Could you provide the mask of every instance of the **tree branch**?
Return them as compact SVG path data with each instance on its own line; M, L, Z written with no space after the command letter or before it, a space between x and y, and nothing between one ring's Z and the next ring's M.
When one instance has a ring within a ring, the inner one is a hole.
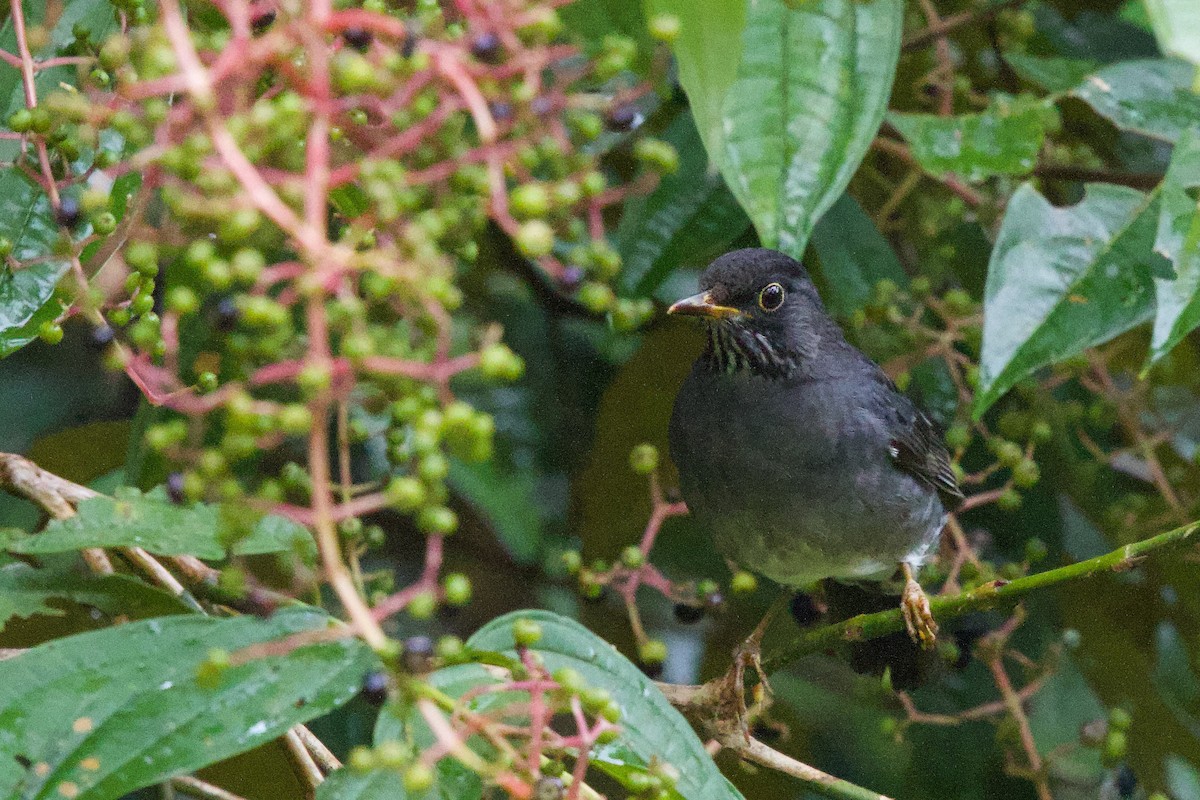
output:
M1194 538L1200 530L1200 522L1194 522L1144 540L1124 546L1104 555L1008 582L996 581L956 595L931 597L930 604L933 614L941 620L1015 601L1029 592L1074 579L1090 577L1098 573L1123 571L1153 552L1182 544ZM763 667L768 672L778 669L804 655L834 647L847 642L871 639L903 630L905 624L899 607L886 611L858 615L842 622L806 631L763 659Z
M1005 0L994 5L980 10L968 10L942 19L937 23L906 38L902 44L902 50L907 51L919 48L950 33L960 27L992 18L1002 11L1022 4L1026 0Z

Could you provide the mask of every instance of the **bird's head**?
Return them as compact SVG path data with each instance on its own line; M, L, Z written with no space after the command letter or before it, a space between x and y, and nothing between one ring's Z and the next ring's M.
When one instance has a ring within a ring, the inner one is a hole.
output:
M767 249L751 248L731 252L716 259L705 271L700 280L700 292L677 302L670 307L669 314L701 317L707 324L709 344L705 357L714 369L729 372L746 369L770 377L788 376L818 355L822 341L832 338L842 341L841 332L826 313L813 283L800 263L782 253Z

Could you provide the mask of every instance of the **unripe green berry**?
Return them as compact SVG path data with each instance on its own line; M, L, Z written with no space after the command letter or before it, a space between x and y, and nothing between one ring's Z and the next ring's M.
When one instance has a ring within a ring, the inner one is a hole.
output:
M62 341L64 334L62 327L56 321L47 321L41 325L38 332L38 336L45 342L50 345L55 345Z
M542 631L540 624L533 620L526 618L519 618L512 623L512 634L514 642L518 647L529 647L535 644L541 639Z
M947 430L945 436L945 440L948 446L954 449L959 449L964 448L969 445L971 438L970 430L964 425L954 425Z
M592 282L585 282L578 291L578 301L592 313L604 313L611 308L616 299L615 295L612 289L604 284Z
M545 217L549 213L550 205L550 196L545 186L539 183L528 183L517 187L509 194L510 210L517 219L526 220Z
M432 592L427 591L423 591L412 597L406 609L407 614L414 619L421 620L428 619L433 616L436 609L437 603L436 598Z
M472 588L470 580L466 575L459 573L452 573L445 576L443 580L443 588L446 602L453 606L464 606L471 600Z
M1027 488L1032 486L1037 483L1040 477L1040 470L1036 462L1031 459L1024 458L1013 469L1013 480L1016 486L1023 488Z
M550 225L543 221L535 219L523 223L518 230L515 239L515 243L518 250L522 255L528 258L538 258L549 255L553 249L555 241L555 234Z
M174 286L167 293L165 300L168 309L182 316L189 316L198 310L200 303L199 297L194 290L187 286Z
M451 535L458 527L458 518L454 511L444 506L431 506L422 510L418 516L417 521L418 528L424 533L432 535Z
M657 448L653 445L644 443L636 446L631 450L629 461L631 469L637 474L646 475L652 474L658 468L659 456Z
M574 575L578 573L582 566L582 556L578 551L572 550L567 550L562 553L560 557L565 571L570 575Z
M636 546L631 545L623 549L621 556L621 560L624 565L632 569L640 568L645 563L645 557L641 550Z
M422 762L416 762L406 769L403 776L403 784L406 791L413 794L427 791L432 787L435 781L435 775L432 769Z
M485 377L496 380L514 381L520 378L524 370L524 363L522 359L503 343L497 343L485 347L480 353L480 359L479 366Z
M1027 540L1025 547L1025 560L1030 564L1038 563L1046 557L1048 550L1046 543L1040 538L1034 537Z
M638 657L640 662L647 665L655 665L663 663L666 659L668 654L668 649L666 644L660 640L655 639L651 639L642 643L639 648Z
M1017 509L1021 506L1022 500L1021 494L1015 489L1007 489L997 500L997 505L1001 510L1008 511L1013 511Z
M745 571L737 571L732 578L730 586L731 591L735 594L749 594L755 592L758 586L757 579L752 573Z
M652 17L648 23L648 29L652 38L664 43L671 44L677 39L681 31L682 23L677 15L665 13L660 13Z
M385 490L386 497L391 506L402 512L409 512L417 509L425 503L427 494L424 484L415 477L396 477L389 482Z
M277 423L280 430L284 433L291 435L298 435L307 433L311 430L313 422L312 414L309 408L302 404L294 403L283 406L279 411L277 417Z

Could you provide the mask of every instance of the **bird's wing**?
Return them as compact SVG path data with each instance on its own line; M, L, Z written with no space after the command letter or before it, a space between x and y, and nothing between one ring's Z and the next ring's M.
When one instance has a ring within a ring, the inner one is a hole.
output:
M889 444L889 453L898 468L935 489L947 511L954 511L960 506L964 498L941 434L936 425L892 385L892 390L905 401L896 415Z

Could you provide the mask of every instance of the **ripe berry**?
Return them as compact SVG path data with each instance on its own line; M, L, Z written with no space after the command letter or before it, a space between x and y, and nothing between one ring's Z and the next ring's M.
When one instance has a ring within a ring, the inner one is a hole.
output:
M356 27L352 27L344 30L342 35L344 40L347 45L361 52L366 50L370 45L373 39L371 32L365 29Z

